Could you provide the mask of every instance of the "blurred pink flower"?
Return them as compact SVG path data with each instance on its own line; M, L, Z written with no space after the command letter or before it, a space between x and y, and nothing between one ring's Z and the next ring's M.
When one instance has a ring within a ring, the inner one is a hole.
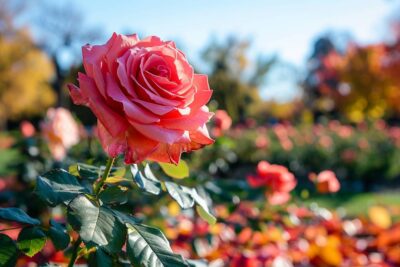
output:
M227 130L231 127L232 121L231 117L228 114L225 110L218 110L215 112L214 121L213 135L216 137L222 136L223 132Z
M325 148L330 148L332 146L333 142L330 136L326 135L324 135L320 137L319 142L320 145Z
M261 135L257 136L257 137L255 141L255 145L258 149L262 149L267 147L269 143L269 141L267 137L262 135Z
M49 148L51 153L55 160L59 161L65 158L68 149L79 142L79 126L75 121L71 113L67 109L63 108L50 108L47 112L46 117L44 121L41 125L42 132L44 137L48 142Z
M326 170L321 172L317 175L313 174L314 173L310 174L310 180L314 182L319 193L334 193L339 191L340 189L340 184L334 172L329 170Z
M28 138L34 136L35 132L35 128L31 122L25 120L20 123L20 130L23 137Z
M353 132L353 130L351 126L350 126L343 125L338 128L337 133L340 137L344 138L348 138L352 136Z

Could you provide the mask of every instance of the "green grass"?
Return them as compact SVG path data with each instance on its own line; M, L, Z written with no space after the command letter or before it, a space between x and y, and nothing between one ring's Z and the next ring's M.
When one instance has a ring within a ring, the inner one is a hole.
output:
M302 201L309 205L314 202L318 204L319 206L333 210L340 208L344 208L347 215L351 216L355 216L366 215L370 206L377 205L382 205L388 207L394 207L392 206L400 207L400 192L387 192L383 193L344 193L333 195L313 195Z
M20 156L21 156L18 150L16 149L3 149L5 150L0 150L0 175L4 175L11 174L12 170L11 165L20 160Z

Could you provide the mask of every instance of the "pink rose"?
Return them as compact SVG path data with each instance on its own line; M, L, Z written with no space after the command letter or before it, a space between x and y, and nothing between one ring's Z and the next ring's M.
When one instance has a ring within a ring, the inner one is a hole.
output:
M45 120L41 125L42 133L44 137L48 142L49 148L52 155L56 160L62 160L66 155L68 149L79 142L79 128L73 117L69 111L63 108L50 108L47 112Z
M227 130L231 127L232 121L231 117L228 114L225 110L218 110L215 112L214 123L214 127L212 132L215 137L217 137L222 136L223 132Z
M317 191L320 193L331 193L338 192L340 189L340 184L334 172L333 172L329 170L326 170L321 172L317 175L313 174L310 174L310 180L314 182L316 185Z
M270 204L274 205L283 204L290 200L290 193L296 186L297 182L294 176L286 167L279 165L270 164L265 161L260 161L257 166L257 175L248 175L247 180L250 186L255 188L265 186L269 189L266 193L267 198Z
M26 138L30 138L30 137L34 136L36 131L35 128L31 122L25 120L20 123L20 129L22 136Z
M209 101L212 94L208 84L207 76L194 73L193 69L186 59L183 53L176 48L174 43L170 41L165 42L153 36L140 40L137 35L114 34L105 45L86 45L82 48L84 68L87 74L79 73L78 77L80 88L69 83L70 93L74 103L88 106L98 118L98 132L100 141L107 154L112 157L125 153L125 163L137 163L147 159L162 162L178 163L182 152L192 151L213 143L208 133L206 125L212 115L205 104Z

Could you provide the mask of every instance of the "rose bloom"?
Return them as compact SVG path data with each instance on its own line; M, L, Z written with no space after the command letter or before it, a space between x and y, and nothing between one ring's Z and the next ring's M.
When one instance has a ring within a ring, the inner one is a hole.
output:
M217 110L215 113L214 122L213 135L216 137L218 137L222 135L222 133L230 128L232 123L232 119L231 118L225 110Z
M78 73L79 87L69 84L70 94L75 104L88 106L98 118L98 133L100 141L107 154L112 158L124 152L126 164L137 163L147 159L162 162L178 163L182 152L192 151L213 143L209 135L206 125L212 115L205 105L212 95L206 75L196 74L182 52L176 48L174 43L170 41L163 41L153 35L140 41L137 35L114 34L105 45L86 45L82 47L83 63L86 74Z
M31 122L25 120L20 123L20 129L22 136L26 138L30 138L30 137L34 136L36 131L35 128Z
M334 172L329 170L326 170L321 172L317 175L313 174L314 173L310 174L310 180L314 182L316 185L317 191L320 193L331 193L338 192L340 189L340 184Z
M45 120L41 125L42 133L44 137L48 142L49 148L52 155L54 159L59 161L63 159L66 155L68 149L79 142L79 129L78 125L71 114L67 109L61 108L50 108L47 112Z
M286 167L279 165L270 164L265 161L260 161L257 166L257 175L249 175L247 178L249 185L254 188L266 186L270 189L266 193L267 198L270 204L275 205L283 204L290 200L290 193L296 186L297 182L294 176Z

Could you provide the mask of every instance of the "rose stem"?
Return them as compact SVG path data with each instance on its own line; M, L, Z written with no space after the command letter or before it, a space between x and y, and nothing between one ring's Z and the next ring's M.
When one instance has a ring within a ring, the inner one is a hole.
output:
M99 192L104 184L105 181L108 177L110 173L112 166L114 162L115 158L108 158L107 162L106 167L102 176L100 180L97 184L95 184L94 192L96 196L97 196Z
M68 267L73 267L78 255L78 249L82 241L80 235L73 245L72 249L72 253L69 264L68 263Z

